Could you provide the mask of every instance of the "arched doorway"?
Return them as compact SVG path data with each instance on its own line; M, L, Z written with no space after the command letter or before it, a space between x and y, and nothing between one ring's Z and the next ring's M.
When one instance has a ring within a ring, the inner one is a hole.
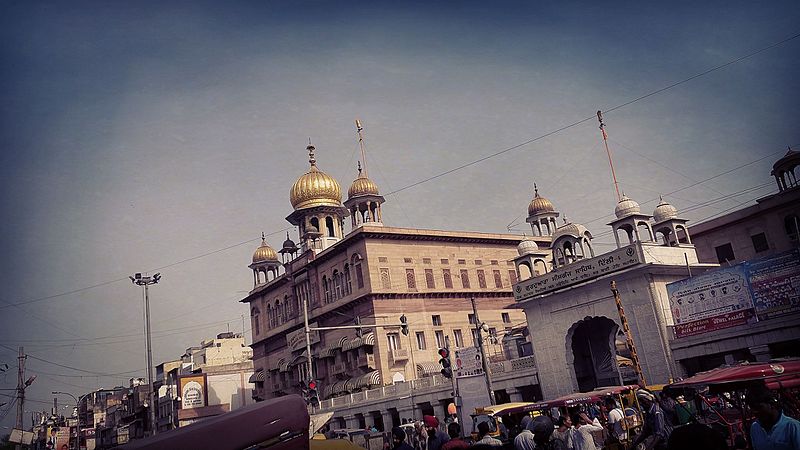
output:
M616 338L618 327L612 320L606 317L588 317L583 320L574 324L567 336L567 347L572 351L573 359L573 367L579 391L586 392L601 386L620 385L621 381L617 363Z

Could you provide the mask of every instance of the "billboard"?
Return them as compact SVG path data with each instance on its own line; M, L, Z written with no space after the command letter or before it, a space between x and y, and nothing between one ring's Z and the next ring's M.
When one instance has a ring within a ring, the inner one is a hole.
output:
M675 335L679 338L772 318L788 314L800 312L800 250L796 249L791 251L752 261L748 261L729 267L718 269L699 276L668 284L667 288L671 310L675 324Z
M772 257L745 263L747 267L748 279L752 292L754 307L759 320L764 320L792 313L800 312L800 249L794 250L776 255Z
M181 375L178 380L181 399L181 409L195 408L207 406L208 402L207 381L206 374L197 374L193 375Z

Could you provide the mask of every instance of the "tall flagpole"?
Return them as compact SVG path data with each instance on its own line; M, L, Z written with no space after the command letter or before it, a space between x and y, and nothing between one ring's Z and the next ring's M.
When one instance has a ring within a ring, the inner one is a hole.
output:
M599 123L599 127L601 131L611 170L611 172L618 201L622 200L621 199L618 183L615 173L615 171L611 154L607 141L607 134L605 130L605 125L602 116L602 112L598 110L597 115Z

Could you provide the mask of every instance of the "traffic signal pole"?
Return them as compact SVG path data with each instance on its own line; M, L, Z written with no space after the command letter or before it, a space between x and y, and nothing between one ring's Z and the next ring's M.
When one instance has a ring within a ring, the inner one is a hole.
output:
M489 367L484 349L481 323L478 314L474 297L471 297L471 303L476 324L476 334L477 340L476 344L481 354L482 364L491 405L496 405L495 395L492 386L492 382Z

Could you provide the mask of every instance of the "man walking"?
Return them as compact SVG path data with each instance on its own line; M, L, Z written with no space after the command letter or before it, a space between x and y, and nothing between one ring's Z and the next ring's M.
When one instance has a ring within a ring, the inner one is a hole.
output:
M754 450L800 450L800 422L794 419L784 415L778 402L769 390L764 385L752 387L747 393L746 402L751 409L756 419L751 426L750 433L752 444Z
M644 423L642 431L633 442L631 446L633 448L650 437L652 438L645 447L646 450L666 450L669 437L672 431L672 427L668 423L663 412L655 398L654 394L644 389L637 389L636 396L645 412Z

